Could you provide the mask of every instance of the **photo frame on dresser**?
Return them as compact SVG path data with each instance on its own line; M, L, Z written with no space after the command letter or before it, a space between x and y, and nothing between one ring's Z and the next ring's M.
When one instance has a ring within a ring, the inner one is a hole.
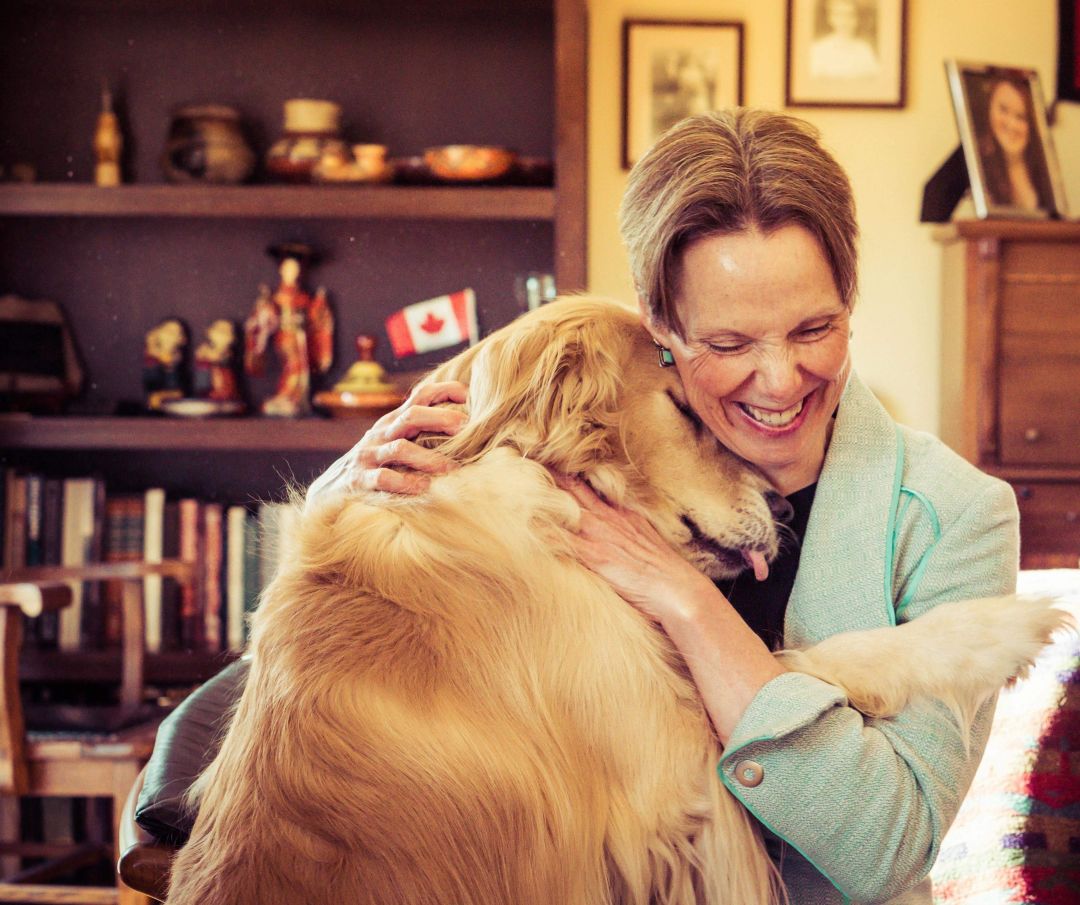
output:
M743 104L743 24L738 22L643 20L623 21L623 73L622 164L626 170L670 127L686 116Z
M1043 219L1054 216L1066 217L1066 203L1057 159L1047 121L1046 107L1037 71L1033 69L947 60L945 67L976 213L979 218L1008 217Z
M785 102L788 107L902 108L906 105L907 0L787 0L787 17Z

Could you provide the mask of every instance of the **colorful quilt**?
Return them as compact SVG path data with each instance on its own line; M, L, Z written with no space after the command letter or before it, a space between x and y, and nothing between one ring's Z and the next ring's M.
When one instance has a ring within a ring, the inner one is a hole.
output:
M1065 634L1043 653L1029 677L1001 693L988 746L977 775L954 824L945 839L933 874L936 905L1080 905L1080 635ZM1070 610L1080 624L1080 570L1048 570L1021 574L1021 592L1064 594L1061 605Z

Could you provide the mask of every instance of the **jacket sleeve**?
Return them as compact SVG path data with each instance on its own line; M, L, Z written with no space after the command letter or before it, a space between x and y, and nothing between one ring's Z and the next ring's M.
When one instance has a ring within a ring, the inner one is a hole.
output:
M842 691L808 675L789 672L767 683L754 699L735 728L718 769L723 784L767 827L797 850L843 894L860 903L886 900L917 884L929 871L973 777L987 739L995 701L983 705L966 741L951 713L937 702L918 701L894 719L870 719L848 706ZM1016 502L1007 485L994 480L949 524L944 526L915 596L901 618L913 618L942 602L1012 593L1015 589L1019 542Z

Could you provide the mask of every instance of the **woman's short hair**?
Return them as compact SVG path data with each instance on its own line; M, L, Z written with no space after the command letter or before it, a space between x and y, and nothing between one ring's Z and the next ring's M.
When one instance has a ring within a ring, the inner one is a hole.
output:
M818 131L803 120L762 110L739 108L694 116L680 122L662 136L632 169L620 209L620 230L628 251L636 291L654 323L681 336L684 329L674 305L678 297L682 253L688 244L702 237L757 229L767 234L786 225L801 225L817 238L831 269L835 285L846 308L853 307L857 288L857 225L850 181L834 158L820 144Z

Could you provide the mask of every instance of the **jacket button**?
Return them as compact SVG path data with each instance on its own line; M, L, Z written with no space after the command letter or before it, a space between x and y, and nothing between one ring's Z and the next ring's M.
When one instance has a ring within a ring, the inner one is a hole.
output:
M751 760L742 760L737 765L735 769L735 776L739 783L745 787L751 788L758 786L762 782L764 774L764 768L758 763Z

